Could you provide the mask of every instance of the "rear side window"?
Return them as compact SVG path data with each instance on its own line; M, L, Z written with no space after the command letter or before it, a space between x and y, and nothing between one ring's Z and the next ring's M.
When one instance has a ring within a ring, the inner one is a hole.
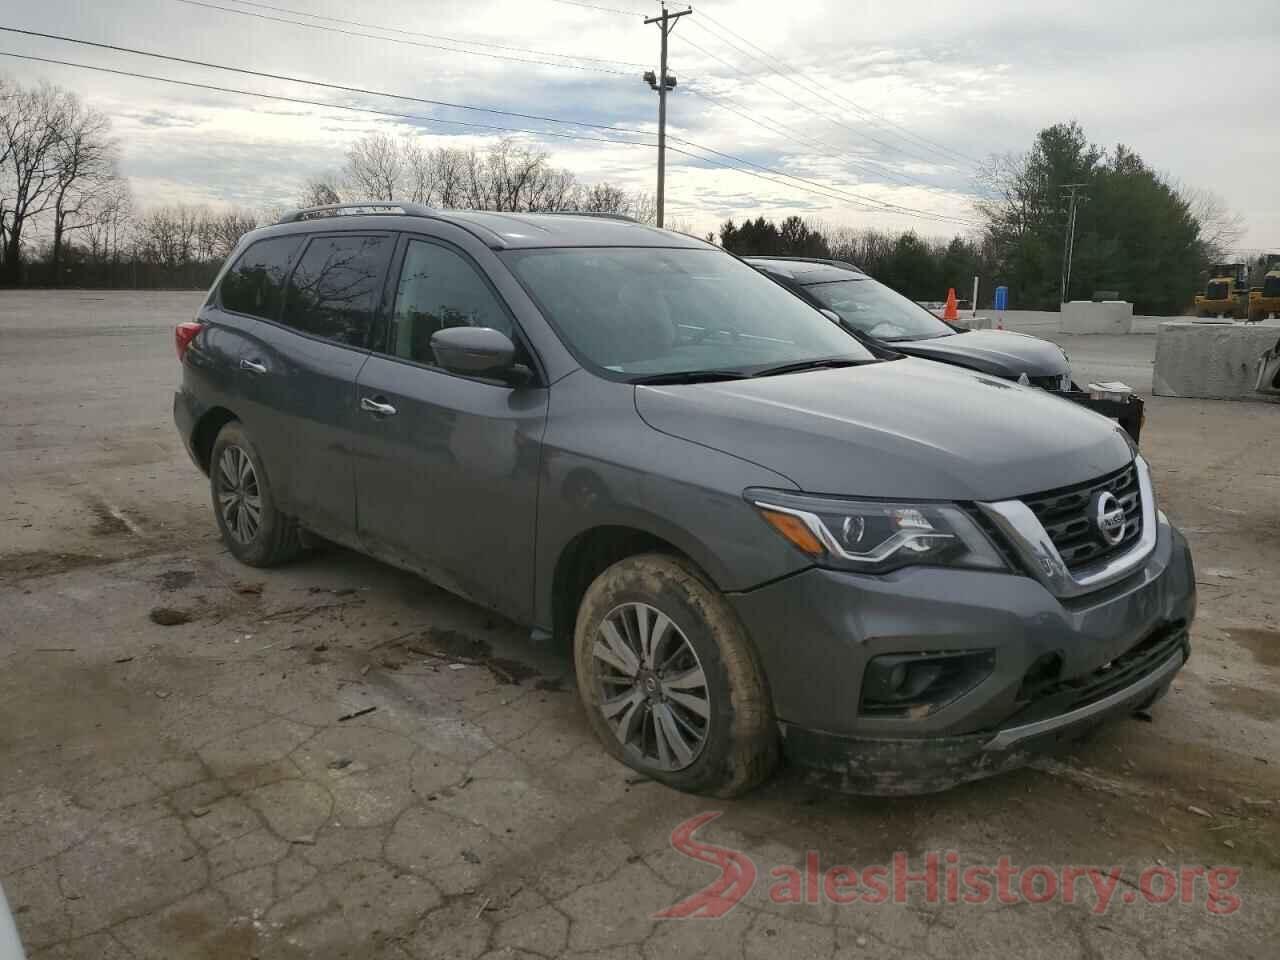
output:
M362 347L367 344L386 267L394 244L390 237L347 235L315 238L310 242L289 281L282 322L299 331L348 345Z
M512 321L475 267L462 255L445 247L421 241L411 241L407 246L398 286L390 332L390 351L393 355L436 366L436 359L430 345L431 335L442 328L458 326L491 327L511 337Z
M290 268L300 249L304 238L297 235L260 240L254 243L243 253L222 280L220 289L221 305L227 310L271 320L278 319L283 301L284 284Z

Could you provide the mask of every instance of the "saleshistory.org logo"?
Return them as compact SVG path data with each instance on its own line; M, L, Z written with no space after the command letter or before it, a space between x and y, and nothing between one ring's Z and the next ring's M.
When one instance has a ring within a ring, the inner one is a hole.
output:
M1134 880L1120 866L1018 866L1002 855L994 864L962 865L959 851L929 852L918 858L914 867L907 852L896 852L889 863L856 867L842 864L823 869L819 852L810 849L805 855L803 868L784 864L769 869L768 899L779 904L906 904L914 902L966 904L1003 903L1091 902L1094 915L1104 914L1115 904L1202 904L1210 913L1224 917L1240 910L1242 899L1233 892L1242 872L1236 867L1195 865L1146 867ZM671 846L681 854L719 869L721 876L700 890L653 916L662 919L713 919L725 916L753 891L760 872L748 854L694 838L694 833L720 816L720 811L702 813L681 823L671 832Z

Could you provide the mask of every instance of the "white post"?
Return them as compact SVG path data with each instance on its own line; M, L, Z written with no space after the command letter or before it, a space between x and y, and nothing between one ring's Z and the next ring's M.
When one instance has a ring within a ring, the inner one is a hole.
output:
M975 319L978 307L977 307L979 287L979 278L976 274L973 280L973 289L971 303L971 319Z

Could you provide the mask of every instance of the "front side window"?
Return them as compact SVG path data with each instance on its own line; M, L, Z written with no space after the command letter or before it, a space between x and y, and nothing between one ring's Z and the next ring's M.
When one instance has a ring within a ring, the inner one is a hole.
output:
M289 282L282 322L294 329L350 346L363 347L368 341L386 267L394 244L391 237L344 235L314 238L307 247Z
M887 286L869 278L861 278L811 284L805 287L806 292L837 314L851 327L871 337L887 341L934 338L955 333L927 310Z
M570 349L590 364L624 378L699 372L750 372L774 366L828 358L868 361L874 358L856 340L807 303L737 259L713 249L609 248L560 248L512 251L503 257Z
M304 239L296 235L260 240L249 246L223 278L220 287L221 303L224 309L273 321L279 317L285 280Z
M436 365L436 359L430 345L431 336L439 329L457 326L491 327L511 337L513 324L491 290L470 262L457 252L436 244L412 240L407 246L397 291L389 338L389 350L393 355L425 364Z

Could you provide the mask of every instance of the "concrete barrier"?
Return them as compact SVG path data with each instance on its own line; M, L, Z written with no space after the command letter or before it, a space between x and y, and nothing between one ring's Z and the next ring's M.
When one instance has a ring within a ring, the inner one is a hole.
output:
M1189 321L1165 321L1158 326L1152 393L1160 396L1221 399L1278 400L1254 391L1259 357L1280 339L1280 322L1269 321L1259 324L1238 324L1200 323Z
M1066 334L1130 334L1133 324L1133 303L1112 300L1099 302L1089 301L1072 301L1061 305L1059 325L1059 332Z

